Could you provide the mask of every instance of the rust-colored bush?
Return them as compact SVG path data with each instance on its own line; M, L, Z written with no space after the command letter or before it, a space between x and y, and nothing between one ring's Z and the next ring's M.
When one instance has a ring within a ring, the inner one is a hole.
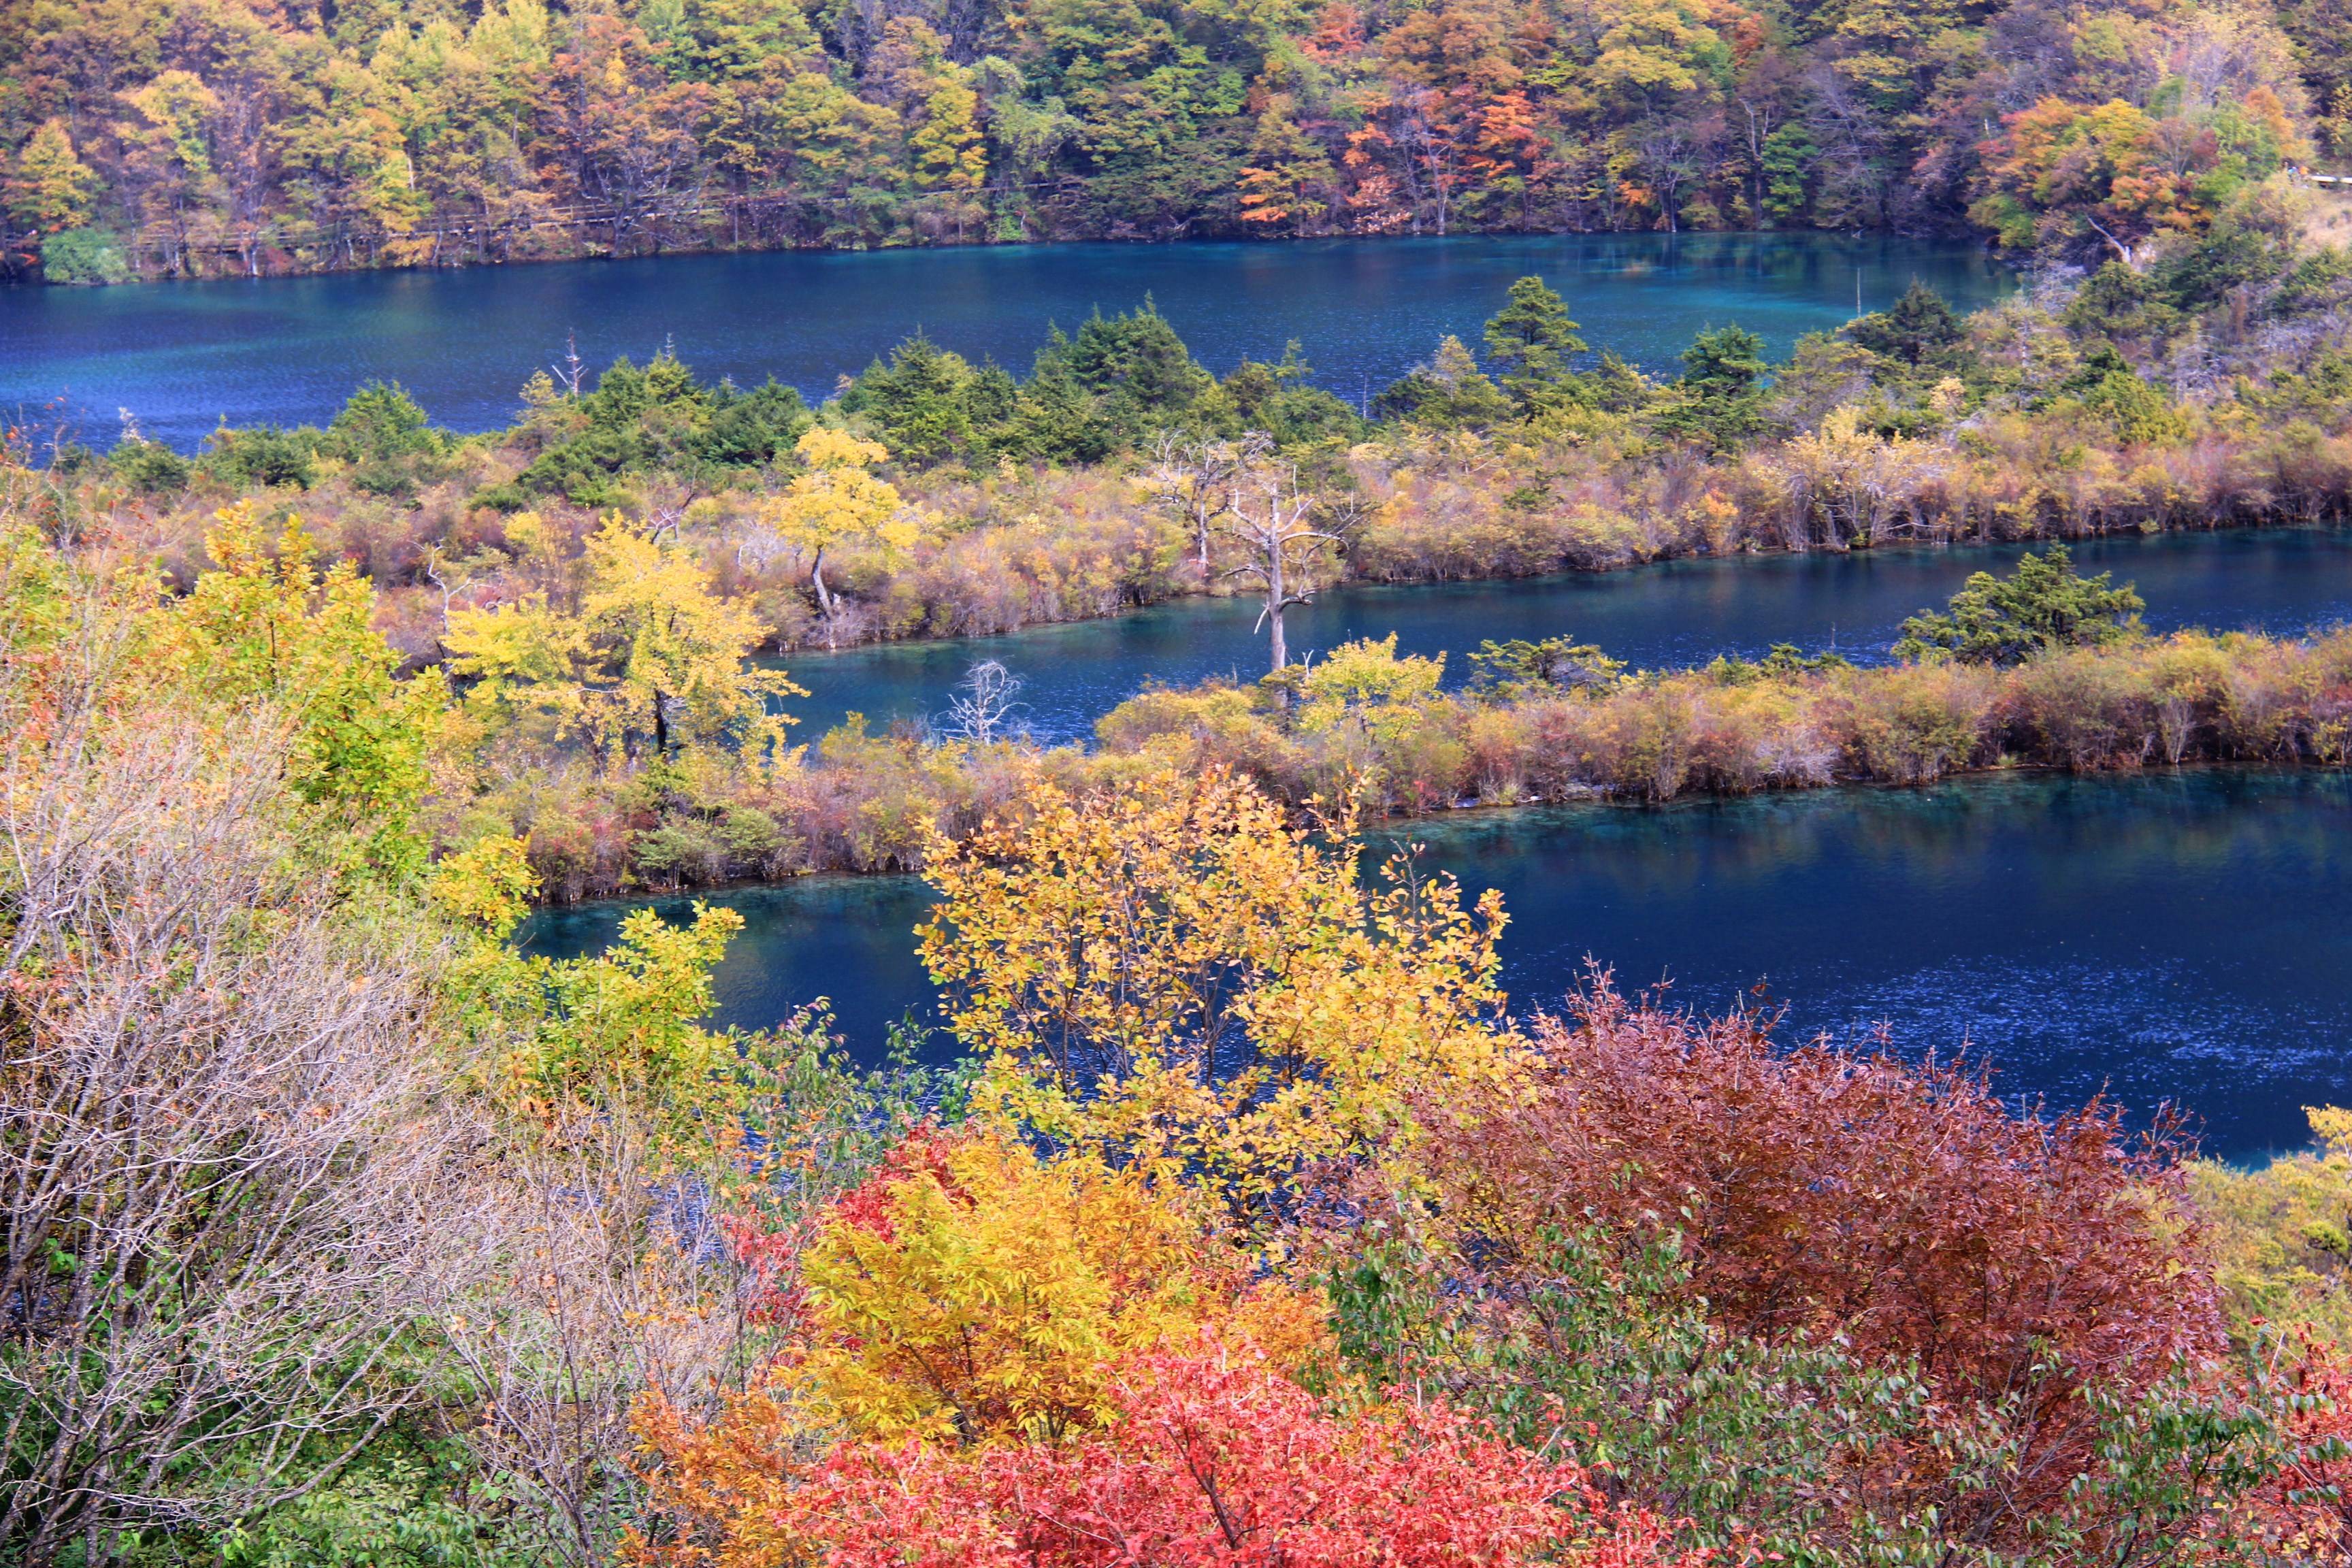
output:
M1866 1359L1912 1361L1941 1397L2011 1401L2053 1479L2074 1472L2055 1458L2088 1440L2095 1422L2081 1393L2091 1384L2128 1393L2220 1353L2223 1325L2168 1132L2128 1136L2119 1109L2103 1101L2054 1119L2011 1113L1979 1076L1954 1066L1853 1055L1818 1046L1783 1051L1750 1016L1707 1021L1623 998L1602 983L1578 997L1570 1017L1544 1019L1534 1032L1544 1058L1536 1090L1525 1102L1444 1119L1434 1157L1451 1222L1507 1276L1516 1258L1540 1256L1545 1234L1587 1224L1678 1231L1690 1266L1688 1289L1727 1331L1774 1342L1836 1336Z

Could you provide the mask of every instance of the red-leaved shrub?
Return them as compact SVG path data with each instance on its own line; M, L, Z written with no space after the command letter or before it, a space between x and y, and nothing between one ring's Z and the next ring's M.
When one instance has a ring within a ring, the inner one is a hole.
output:
M2107 1101L2053 1119L2011 1114L1977 1073L1813 1046L1785 1051L1752 1016L1702 1020L1655 1005L1633 1005L1603 984L1577 998L1571 1020L1542 1019L1534 1031L1545 1061L1534 1102L1492 1116L1444 1117L1439 1158L1453 1188L1453 1212L1499 1245L1588 1216L1616 1226L1666 1225L1682 1232L1696 1289L1727 1329L1759 1337L1834 1330L1865 1354L1917 1358L1927 1376L1987 1394L2018 1386L2046 1346L2084 1378L2128 1373L2217 1350L2223 1331L2210 1277L2196 1260L2194 1222L2179 1186L2176 1142L2162 1131L2135 1140Z
M1534 1096L1486 1110L1434 1111L1437 1164L1452 1223L1506 1280L1517 1259L1540 1260L1547 1235L1589 1226L1679 1233L1691 1293L1725 1331L1766 1341L1838 1336L1860 1357L1895 1364L1912 1360L1939 1400L1992 1409L2021 1445L2015 1504L2027 1512L2052 1505L2086 1461L2100 1419L2086 1388L2128 1397L2168 1377L2209 1366L2225 1347L2222 1322L2168 1134L2129 1137L2116 1108L2102 1101L2056 1119L2011 1113L1974 1072L1811 1047L1786 1051L1750 1016L1706 1021L1656 1005L1631 1004L1602 983L1575 1000L1570 1018L1541 1020L1534 1031L1544 1058Z
M1016 1443L959 1452L930 1445L839 1444L793 1484L764 1463L746 1488L712 1488L710 1476L670 1474L657 1483L664 1500L694 1514L674 1544L642 1551L646 1560L677 1564L782 1560L813 1551L831 1568L1497 1568L1534 1560L1608 1568L1696 1567L1703 1559L1673 1555L1655 1520L1606 1510L1579 1467L1503 1444L1475 1423L1398 1390L1384 1406L1340 1417L1269 1367L1255 1351L1205 1339L1197 1348L1140 1355L1121 1369L1111 1422L1082 1441ZM654 1447L696 1469L720 1452L656 1422L646 1433ZM728 1496L741 1505L713 1510Z
M2305 1331L2284 1348L2287 1361L2268 1390L2276 1411L2283 1452L2278 1471L2244 1500L2252 1535L2290 1562L2339 1563L2352 1559L2352 1363L2342 1345Z

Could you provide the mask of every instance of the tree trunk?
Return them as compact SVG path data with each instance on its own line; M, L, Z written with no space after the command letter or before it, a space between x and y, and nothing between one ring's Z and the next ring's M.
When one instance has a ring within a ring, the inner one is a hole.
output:
M822 578L822 548L812 560L812 582L826 627L828 649L835 647L834 600Z
M1278 532L1269 554L1267 579L1267 617L1269 622L1271 671L1278 676L1286 667L1286 645L1284 621L1286 597L1283 574L1283 549Z

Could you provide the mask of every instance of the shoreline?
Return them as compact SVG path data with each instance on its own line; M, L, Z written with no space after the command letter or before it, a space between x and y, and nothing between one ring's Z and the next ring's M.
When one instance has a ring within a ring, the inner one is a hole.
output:
M2117 520L2115 525L1990 536L1925 537L1874 542L1864 539L1833 544L1804 542L1766 546L1750 542L1730 552L1700 547L1685 552L1669 550L1644 559L1563 566L1538 572L1423 576L1346 576L1317 592L1318 596L1344 590L1385 590L1404 593L1451 586L1573 581L1622 576L1649 569L1696 563L1781 561L1806 558L2035 547L2137 536L2152 540L2177 535L2352 531L2352 514L2329 518L2225 517L2150 525L2144 520ZM1203 586L1149 602L1129 604L1106 614L1036 621L1008 631L943 635L881 636L826 647L821 641L768 642L755 651L761 659L824 660L889 648L990 644L1062 628L1099 625L1160 609L1249 599L1247 589L1222 593Z
M53 280L39 273L0 275L0 289L121 289L163 284L274 281L377 274L434 275L551 265L650 262L691 258L793 255L853 257L899 252L1062 249L1087 245L1146 249L1229 244L1270 249L1332 243L1399 242L1443 243L1454 239L1547 239L1606 237L1717 239L1807 235L1863 243L1872 240L1921 240L1971 245L1991 259L2000 256L1993 237L1979 232L1914 233L1895 228L1821 227L1804 225L1776 228L1462 228L1438 235L1389 233L1280 235L1244 232L1177 235L1160 237L1098 236L1055 237L919 239L898 244L858 245L815 244L669 246L624 252L596 247L568 253L321 267L138 275L113 280ZM218 254L238 258L242 247L226 244Z
M1086 797L1137 776L1235 775L1286 811L1348 800L1365 826L1449 818L1486 806L1748 796L1995 775L2026 767L2089 775L2203 763L2338 769L2352 764L2352 626L2340 620L2298 637L2185 629L2095 647L2059 647L2015 665L1934 660L1869 667L1790 653L1633 674L1607 664L1496 679L1465 693L1439 690L1436 661L1381 640L1347 643L1298 678L1287 706L1228 681L1145 690L1100 718L1091 743L945 740L844 724L772 769L695 782L680 776L649 795L637 774L572 772L436 807L436 837L447 843L489 829L523 840L540 904L559 905L629 893L660 896L825 871L919 871L935 832L951 840L1025 818L1043 800Z
M1535 810L1561 810L1580 807L1652 814L1699 809L1736 801L1846 795L1916 793L1947 786L1978 788L2004 780L2051 777L2087 780L2147 779L2222 773L2287 776L2352 772L2352 763L2290 763L2202 759L2081 773L2054 763L2006 761L1914 782L1855 777L1837 778L1822 784L1779 784L1753 790L1690 790L1664 800L1646 799L1599 790L1559 798L1527 797L1516 800L1464 800L1413 814L1369 818L1360 831L1364 839L1409 836L1414 823L1444 824ZM776 877L756 877L562 900L535 896L529 905L534 916L548 911L586 912L605 906L643 907L702 900L709 896L781 890L806 884L868 885L895 879L920 881L925 874L921 868L824 867Z

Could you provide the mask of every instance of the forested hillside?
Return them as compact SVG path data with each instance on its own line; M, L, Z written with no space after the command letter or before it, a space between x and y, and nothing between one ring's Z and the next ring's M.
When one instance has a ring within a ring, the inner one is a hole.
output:
M2184 0L13 0L0 7L0 246L16 273L70 281L485 261L686 247L1803 226L1990 232L2004 244L2092 256L2203 224L2249 176L2352 150L2352 33L2342 0L2196 5Z

